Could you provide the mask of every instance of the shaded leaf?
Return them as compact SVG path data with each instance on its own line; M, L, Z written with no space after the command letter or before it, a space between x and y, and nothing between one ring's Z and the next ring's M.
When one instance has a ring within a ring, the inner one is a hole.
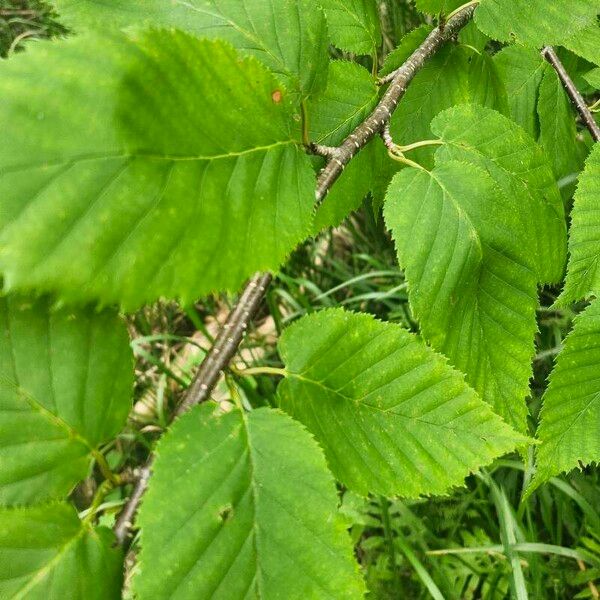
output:
M415 50L422 44L432 30L432 26L424 24L414 29L402 37L398 46L385 57L384 64L380 71L379 75L384 76L394 71L404 64Z
M596 68L587 72L584 76L585 80L593 87L598 90L600 90L600 68Z
M540 136L539 141L546 154L550 158L555 176L558 179L578 173L582 167L586 151L585 146L577 140L576 115L562 84L554 69L549 66L544 73L540 88L537 108L539 117L540 129Z
M317 233L328 227L336 227L351 213L359 207L367 195L377 187L376 176L383 174L381 170L382 154L387 162L392 162L387 156L387 152L383 144L380 140L375 139L370 142L348 165L317 210L315 216L314 232Z
M328 84L325 92L316 99L309 102L309 133L311 142L332 146L337 146L371 113L377 103L378 97L378 89L374 79L366 69L357 63L348 61L336 60L331 63Z
M506 89L509 107L509 116L536 140L539 135L539 126L537 109L540 85L545 71L548 66L538 50L517 46L507 46L495 55L493 59Z
M596 299L585 311L576 317L574 328L565 341L565 346L559 355L543 400L537 437L542 441L537 450L537 469L533 483L533 488L559 473L595 462L600 462L600 383L598 376L600 365L600 302Z
M565 286L558 302L563 304L600 294L600 144L596 144L586 162L585 170L580 176L571 217L571 224L569 240L569 259Z
M203 37L225 39L237 48L259 59L274 72L280 74L288 88L305 96L318 92L324 88L327 75L327 32L324 14L309 0L284 0L252 2L245 0L187 0L183 2L173 2L162 0L112 0L109 4L103 0L52 0L55 6L68 25L78 31L82 30L103 31L108 28L150 25L163 28L175 28Z
M89 311L52 311L47 301L34 301L10 297L0 300L0 484L0 504L17 504L37 502L66 495L88 472L92 452L101 444L113 438L124 427L130 407L133 382L133 360L124 323L111 310L100 313Z
M362 494L369 492L414 497L423 494L443 493L454 485L459 485L467 475L525 440L501 421L464 381L463 376L448 366L445 360L400 326L377 321L370 316L334 309L307 316L285 330L278 346L288 374L277 389L280 406L307 426L324 448L330 467L338 479L348 487Z
M68 301L97 300L104 304L117 302L129 310L163 296L189 301L213 291L237 289L248 276L259 270L277 269L295 245L309 233L314 199L314 175L293 128L294 115L283 88L254 58L240 59L234 49L222 42L199 40L180 32L150 31L133 41L122 36L80 38L49 44L39 44L28 53L2 64L0 122L5 142L0 148L0 194L4 202L0 220L0 265L7 289L23 288L55 292Z
M111 600L121 597L122 573L122 550L113 547L114 537L109 529L94 528L80 521L72 507L66 504L49 504L42 507L0 509L0 596L4 599L57 600Z
M139 514L142 549L133 588L140 599L185 598L211 598L229 600L240 598L317 598L326 597L361 598L364 586L352 557L352 547L342 519L337 512L337 499L334 481L328 472L322 453L312 438L300 425L282 413L264 408L242 415L238 410L220 415L214 406L204 405L181 417L159 444L152 478Z
M333 44L343 50L361 55L371 55L376 56L376 52L381 43L381 34L377 4L376 0L319 0L327 17L329 33Z
M327 88L324 94L309 104L310 139L316 143L337 147L373 110L377 102L379 95L375 80L367 70L358 64L347 61L332 61ZM327 227L339 225L350 213L358 207L372 188L376 165L377 155L384 145L371 142L349 163L316 212L314 230L315 234ZM316 160L317 168L324 166L325 160Z
M489 37L479 30L475 22L471 19L460 31L458 35L458 39L461 44L470 46L480 52L483 52L490 40Z
M467 382L509 423L521 431L526 431L527 408L524 399L528 395L536 327L537 287L530 246L520 221L515 199L500 192L489 175L480 167L455 161L446 161L431 172L412 168L405 169L396 175L388 191L384 212L387 225L392 231L401 265L408 281L411 307L420 324L423 336L438 350L446 355L454 366L466 374Z
M600 7L598 0L530 0L481 0L475 12L474 19L480 29L492 38L504 42L514 42L534 48L540 48L546 45L561 45L586 27L595 23Z

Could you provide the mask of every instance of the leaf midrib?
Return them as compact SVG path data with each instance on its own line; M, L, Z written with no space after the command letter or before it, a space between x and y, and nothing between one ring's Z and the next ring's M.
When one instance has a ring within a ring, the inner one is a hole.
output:
M451 431L456 434L463 434L466 430L452 428L447 425L431 422L419 417L408 416L393 410L395 406L391 408L387 409L380 408L376 406L362 402L363 398L352 398L339 391L328 387L321 382L307 378L295 373L288 373L288 378L292 379L294 378L320 388L339 397L345 401L361 408L386 415L393 415L409 422L417 422L429 426ZM495 436L496 439L514 439L504 436Z
M26 598L27 593L37 585L54 567L64 556L71 546L80 540L88 530L84 525L81 525L79 530L76 535L69 539L61 546L59 548L55 556L50 561L34 572L34 575L27 581L23 587L19 589L13 597L12 600L20 600Z
M268 145L258 146L245 150L227 153L211 155L181 155L159 154L150 151L138 150L130 153L120 151L95 153L86 153L66 158L33 163L17 164L0 170L0 177L9 174L39 168L46 168L55 167L72 163L78 163L87 161L121 159L140 159L161 160L173 162L195 162L219 160L248 155L257 152L266 152L279 146L297 145L293 139L276 142Z
M254 511L254 516L252 528L253 541L253 545L256 557L256 577L258 598L262 598L266 597L263 590L263 578L262 569L260 563L260 555L258 545L258 522L256 517L256 513L259 502L259 493L256 483L256 470L254 454L257 451L251 441L251 428L248 419L250 414L240 408L247 445L248 465L250 473L250 486ZM321 582L315 580L320 590L326 593L333 600L334 596L322 586ZM288 508L279 503L283 510L287 511ZM317 536L316 532L310 531L311 534ZM277 500L273 494L272 496L273 500ZM291 560L294 558L287 553ZM307 526L300 522L305 528Z
M28 406L34 411L42 415L47 421L65 431L67 435L67 439L75 440L81 443L87 447L91 453L95 452L95 446L90 442L79 432L71 426L58 415L50 411L31 394L17 383L1 375L0 379L14 389L16 398L22 400L24 404Z
M248 416L244 410L240 409L242 421L247 443L247 449L250 485L254 513L252 523L252 542L254 551L256 558L256 572L255 576L256 584L256 593L260 599L264 596L262 589L263 587L263 578L257 539L258 539L258 533L256 513L258 504L258 492L256 488L255 475L256 468L255 467L252 446L250 439L250 428L248 420Z

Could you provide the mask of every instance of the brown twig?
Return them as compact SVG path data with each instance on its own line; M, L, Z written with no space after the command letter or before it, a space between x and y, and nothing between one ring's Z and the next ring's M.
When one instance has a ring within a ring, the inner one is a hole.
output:
M140 468L132 493L124 507L117 518L113 529L117 545L123 545L127 542L134 518L151 476L151 471L154 459L152 454L144 465Z
M315 195L317 204L321 203L348 163L370 140L384 131L398 103L404 94L408 85L430 57L434 54L468 22L476 7L471 5L458 12L446 22L443 29L435 28L401 67L394 72L389 87L372 113L336 148L328 148L326 153L329 160L318 176ZM273 275L266 273L258 273L250 280L199 369L181 405L176 412L178 416L209 398L220 374L234 356L246 330L257 311ZM133 520L150 477L153 458L152 456L140 470L140 476L128 501L118 518L114 528L117 542L122 545L126 543Z
M555 51L551 46L547 46L542 51L542 56L552 65L566 90L570 98L586 126L590 132L595 142L600 141L600 128L596 122L592 113L588 107L584 99L570 77Z
M219 377L221 372L234 356L247 328L257 311L267 288L272 278L271 274L265 274L257 273L246 286L236 305L228 317L213 345L203 361L176 412L176 416L181 415L195 405L207 400ZM152 454L145 465L140 468L131 496L116 520L114 531L118 544L124 544L127 539L136 512L149 481L153 460Z
M235 354L243 338L247 328L258 310L272 278L271 273L257 273L248 283L234 308L228 317L209 352L208 352L185 395L184 399L176 411L176 416L180 416L194 406L207 400L217 382L222 371L229 363Z

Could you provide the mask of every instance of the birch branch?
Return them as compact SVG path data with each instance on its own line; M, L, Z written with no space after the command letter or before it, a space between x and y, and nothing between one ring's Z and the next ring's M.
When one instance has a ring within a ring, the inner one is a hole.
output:
M590 132L595 142L600 141L600 128L596 122L593 115L581 94L570 77L555 51L551 46L546 46L542 52L542 56L552 65L566 90L571 100L586 126Z

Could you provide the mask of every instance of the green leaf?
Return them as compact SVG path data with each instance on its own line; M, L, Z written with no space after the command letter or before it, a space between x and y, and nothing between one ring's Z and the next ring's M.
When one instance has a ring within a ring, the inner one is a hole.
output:
M581 170L587 150L585 146L577 140L576 115L562 84L554 69L548 66L544 73L540 88L537 108L539 117L540 129L540 144L551 161L554 173L557 180L570 175L576 174Z
M383 67L381 69L379 75L384 76L394 71L404 64L415 50L420 46L431 32L434 27L424 24L403 36L398 46L386 56Z
M446 15L462 5L465 4L465 0L415 0L415 4L418 10L422 12L437 15L441 13Z
M376 186L376 178L380 173L382 154L388 163L393 161L388 158L386 148L380 140L372 140L347 166L344 171L316 211L314 230L315 234L329 227L336 227L353 211L359 208L365 198Z
M433 118L443 110L459 104L480 104L503 111L507 110L506 93L490 57L486 54L482 55L470 48L460 47L446 47L433 57L415 77L399 104L391 120L391 132L396 143L403 145L431 138L432 134L430 125ZM433 150L429 148L422 148L411 153L410 158L426 167L433 166Z
M323 12L314 6L312 0L284 0L251 2L238 0L192 0L173 2L166 0L114 0L108 3L104 0L52 0L66 23L77 31L104 31L108 28L150 25L155 27L180 29L197 36L224 39L245 53L256 57L275 73L280 74L287 88L295 93L305 96L321 91L325 86L327 76L328 48L326 21Z
M332 146L337 146L371 113L378 101L379 93L373 77L364 67L352 62L338 60L331 63L327 89L319 98L309 103L310 140L316 143ZM349 163L340 177L316 212L314 230L315 234L327 227L339 225L345 217L359 206L372 187L378 156L383 144L370 143ZM324 160L318 159L316 163L320 169L324 164Z
M285 330L279 343L279 350L288 374L278 387L278 398L281 407L306 425L324 448L330 468L342 483L361 494L369 492L414 497L423 494L445 493L452 485L459 485L467 475L523 442L524 438L512 431L465 383L462 375L448 366L445 360L426 346L415 336L397 325L379 322L370 316L333 309L307 316Z
M309 135L311 141L320 144L332 146L337 146L371 113L377 103L379 92L373 76L363 67L355 62L336 60L331 63L327 88L324 93L316 99L309 102Z
M460 31L458 35L458 39L461 44L469 46L482 53L490 40L490 38L479 30L474 21L470 20Z
M358 209L369 193L373 202L372 206L377 214L382 205L386 190L393 176L399 169L400 163L390 159L386 148L380 139L375 138L354 157L347 166L316 211L315 218L314 235L329 227L337 227L354 211ZM320 160L321 166L325 162Z
M396 175L388 191L384 213L387 225L392 231L401 265L408 281L411 307L420 324L422 334L434 348L445 354L453 365L466 374L467 382L509 423L520 431L526 431L527 408L524 400L528 393L536 327L537 287L531 256L531 247L519 217L516 198L501 193L490 176L480 167L455 161L446 161L431 172L412 168L405 169Z
M229 45L217 41L199 40L180 32L150 31L132 40L122 36L77 38L57 43L36 45L32 51L0 65L0 122L4 143L0 145L0 194L4 206L0 216L0 266L7 288L58 292L65 301L98 300L132 309L163 296L188 302L215 290L236 290L254 271L275 270L310 230L314 197L314 173L292 127L294 115L283 88L254 58L240 58Z
M334 481L327 470L323 454L309 434L297 423L279 412L264 408L243 415L238 410L222 415L214 406L204 404L178 420L158 445L153 475L139 514L142 549L133 588L140 599L185 598L210 598L231 600L246 598L361 598L364 586L352 557L352 547L342 518L337 512L337 499Z
M330 36L334 45L343 50L361 55L369 55L376 56L377 50L381 43L381 32L377 4L376 0L319 0L326 14Z
M588 84L595 88L595 89L600 90L600 68L596 68L589 71L584 75L584 79L586 80Z
M586 162L585 170L580 176L571 217L571 224L569 240L569 259L565 287L558 301L562 305L600 293L600 144L595 144L593 149Z
M79 520L73 508L66 504L59 503L27 508L0 509L0 596L4 599L55 600L108 600L121 597L123 551L113 547L114 537L109 529L93 528Z
M584 28L576 31L569 39L565 39L561 44L579 56L590 62L600 66L600 24L597 21ZM597 10L600 14L600 9Z
M598 0L521 0L481 0L474 17L476 24L481 30L492 38L504 42L514 42L537 49L547 45L561 45L586 27L595 23L600 7Z
M497 67L500 76L506 88L508 99L510 117L535 139L539 137L539 126L537 109L539 94L539 90L547 64L538 50L526 48L519 46L507 46L495 55L493 59Z
M506 197L516 197L515 209L526 232L526 238L535 242L531 256L536 259L539 283L557 282L562 278L566 257L566 227L563 203L548 159L531 137L512 121L493 111L480 106L457 106L441 114L431 123L432 131L446 143L437 150L436 158L437 162L449 159L474 163L489 172Z
M585 311L576 317L574 328L565 341L565 347L559 355L544 397L537 437L542 442L537 451L537 469L533 484L534 488L558 473L595 462L600 462L600 438L597 434L600 417L600 381L597 376L600 366L600 301L595 300Z
M0 504L20 504L37 502L66 495L88 472L92 452L101 444L113 438L124 426L130 409L133 380L133 361L125 324L111 311L104 312L52 310L46 301L34 301L11 297L0 300L0 464Z

